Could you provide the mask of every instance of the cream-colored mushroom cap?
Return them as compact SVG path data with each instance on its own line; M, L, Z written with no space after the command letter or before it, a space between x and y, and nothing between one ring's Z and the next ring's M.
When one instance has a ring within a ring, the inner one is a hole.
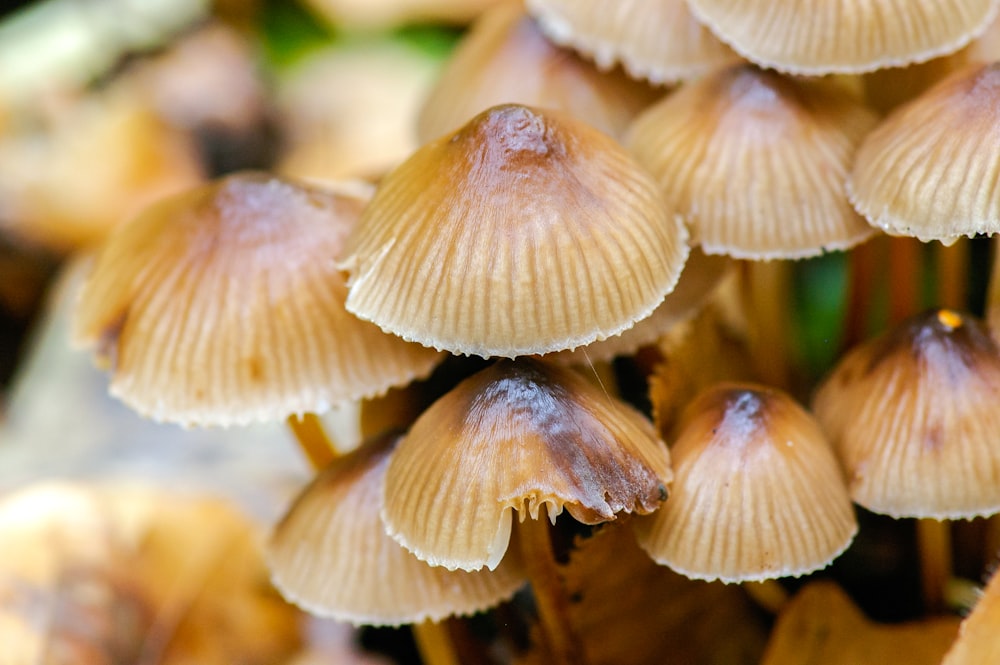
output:
M385 178L348 241L341 264L350 273L347 310L403 338L457 354L510 357L571 349L621 332L648 315L674 287L688 253L684 225L669 212L649 175L611 138L578 121L555 112L505 104L484 111L458 131L427 144Z
M691 11L725 42L746 58L760 65L795 74L819 75L831 73L861 72L919 62L957 51L984 30L997 11L998 0L909 0L901 3L894 0L688 0Z
M752 259L799 258L849 248L875 233L851 207L844 184L857 146L877 117L833 82L796 80L746 64L718 71L684 87L641 114L630 128L626 143L639 162L655 176L667 200L688 223L694 244L699 244L705 252Z
M268 549L268 561L274 583L284 596L312 613L361 624L390 625L442 619L455 614L470 614L508 599L525 582L514 557L506 558L495 571L451 571L422 562L387 535L379 516L385 470L399 435L386 435L335 461L306 487L273 532Z
M856 209L874 225L893 235L915 236L923 241L938 240L949 244L961 235L990 234L1000 231L1000 138L1000 62L963 69L953 74L920 96L895 111L865 139L858 151L849 183L850 197Z
M323 411L332 404L375 394L429 373L439 358L433 351L398 340L345 312L346 286L333 261L370 195L369 187L343 185L338 193L307 187L257 172L234 175L160 202L116 231L106 244L82 290L74 325L78 341L93 345L112 368L111 392L146 417L189 425L227 425L284 418L294 413Z
M722 383L701 393L688 408L677 441L671 448L676 474L671 497L657 514L634 521L640 546L656 561L692 578L734 582L803 575L826 566L848 546L858 528L838 463L816 421L786 394L759 385Z
M590 63L548 41L533 20L525 14L520 1L502 3L482 16L455 50L438 81L427 97L418 121L418 137L425 142L457 129L478 113L497 104L516 103L559 110L574 116L613 136L620 136L637 113L654 101L659 91L630 79L621 72L600 72Z
M942 661L942 665L976 665L1000 662L1000 632L996 629L1000 622L1000 575L995 572L972 612L961 624L959 636Z
M684 0L617 0L611 3L604 0L527 0L526 4L548 36L557 43L571 47L591 58L603 69L609 69L619 62L630 75L658 84L668 84L697 77L715 67L737 60L737 56L692 16Z
M668 451L644 416L614 399L569 370L533 359L502 360L464 381L440 399L418 419L394 453L386 475L383 517L390 535L421 558L435 565L472 570L497 567L508 548L514 510L521 521L547 515L553 519L565 509L577 520L590 525L615 519L621 512L645 514L656 510L665 498L672 477Z
M940 309L915 316L889 332L850 351L818 389L814 402L814 412L833 442L848 476L852 499L869 510L897 517L966 518L1000 512L1000 448L996 443L1000 425L1000 349L980 322L964 314Z

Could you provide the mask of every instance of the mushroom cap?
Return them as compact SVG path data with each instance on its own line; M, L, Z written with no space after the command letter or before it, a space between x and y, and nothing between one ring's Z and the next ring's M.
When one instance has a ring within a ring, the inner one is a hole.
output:
M601 73L591 64L549 42L532 19L525 14L520 1L502 3L483 15L473 26L455 50L438 81L426 99L418 121L418 137L422 143L454 130L488 107L511 102L563 111L612 136L620 136L637 113L652 102L660 92L630 79L620 72Z
M399 435L386 435L335 461L304 489L272 534L268 549L268 561L274 583L285 597L313 614L367 625L392 625L442 619L455 614L469 614L486 609L512 596L525 581L513 556L505 559L495 571L451 571L422 562L387 535L379 516L385 471Z
M693 249L674 289L656 308L650 316L637 322L634 326L618 335L598 341L572 351L564 351L546 355L545 359L561 363L586 366L596 362L610 361L617 356L633 354L642 347L654 343L675 326L695 316L722 280L730 273L734 263L728 257L707 255L697 249Z
M820 387L814 399L814 411L833 443L847 474L852 499L867 509L895 517L968 518L1000 511L1000 448L995 444L1000 425L1000 349L981 322L946 309L918 314L891 331L848 352Z
M853 155L863 136L877 121L875 115L832 82L795 80L745 64L720 70L686 86L639 115L625 139L630 151L656 178L668 201L690 226L693 244L700 244L704 252L753 259L798 258L816 255L828 250L848 248L870 237L874 232L855 212L848 201L844 184Z
M692 578L736 582L802 575L826 566L849 545L858 528L839 466L817 422L785 393L755 384L722 383L703 392L689 405L678 439L671 449L675 467L675 480L671 496L656 515L634 520L639 544L656 561Z
M650 80L652 84L669 84L698 77L713 68L736 60L737 56L692 16L684 0L619 0L612 2L601 0L527 0L528 11L538 20L543 31L556 43L573 48L591 58L603 69L609 69L619 62L632 77Z
M578 121L553 112L505 104L486 110L457 132L428 143L384 179L347 242L341 265L350 272L347 310L403 338L457 354L510 357L571 349L621 332L648 315L674 287L688 253L686 229L668 211L652 180L613 139Z
M981 33L996 14L999 3L995 0L909 0L903 3L892 0L688 0L691 11L721 39L746 58L760 65L795 74L818 75L833 73L856 73L919 62L957 51Z
M963 69L951 75L920 96L898 109L865 138L859 149L848 184L851 200L857 210L874 225L893 235L915 236L923 241L938 240L949 243L960 236L1000 232L1000 151L991 148L1000 144L1000 62Z
M294 413L323 411L331 404L377 394L431 372L439 354L388 335L345 312L346 286L333 261L370 195L367 187L343 185L337 193L302 186L264 174L243 172L162 201L116 231L98 256L94 270L84 285L76 313L75 334L80 343L96 345L99 356L112 364L111 392L144 416L183 424L226 425L281 419Z
M993 576L973 610L960 626L958 638L944 658L941 665L974 665L1000 662L1000 633L996 630L1000 622L1000 574L994 572Z
M389 534L417 556L433 564L469 570L497 566L508 547L514 509L521 520L538 518L541 507L552 520L565 508L577 521L592 524L613 520L621 513L650 513L660 507L672 478L668 450L642 415L593 386L569 370L531 359L502 360L461 383L422 414L395 452L386 475L383 517Z

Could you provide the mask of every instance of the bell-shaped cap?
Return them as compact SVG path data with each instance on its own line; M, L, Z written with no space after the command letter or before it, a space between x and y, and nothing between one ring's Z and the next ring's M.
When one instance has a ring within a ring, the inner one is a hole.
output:
M698 77L713 68L735 61L738 57L692 16L684 0L545 0L527 0L526 4L545 32L556 43L571 47L595 61L600 68L608 69L620 63L631 76L648 80L654 84L669 84Z
M511 357L571 349L621 332L648 315L674 287L688 253L687 234L681 222L669 212L649 175L611 138L574 119L553 112L505 104L484 111L458 131L427 144L385 178L348 241L341 264L350 274L347 310L403 338L457 354Z
M747 64L719 71L684 87L641 114L633 124L626 141L631 152L655 176L668 201L690 226L693 244L699 244L707 254L723 253L747 259L802 258L852 246L870 237L874 231L852 210L844 185L854 153L865 133L876 124L876 116L833 82L795 80Z
M1000 349L982 324L971 317L948 310L937 310L912 317L893 330L848 352L820 387L814 399L814 412L832 441L846 471L852 498L866 509L896 517L963 518L992 514L1000 510L1000 448L996 444L1000 421Z
M390 535L421 558L435 565L472 570L497 567L507 549L514 510L520 519L537 519L541 508L552 519L565 508L577 521L592 524L613 520L621 513L647 514L657 509L665 498L672 477L668 451L644 417L568 370L531 359L499 362L473 376L440 399L417 420L392 457L386 477L383 517Z
M689 405L678 439L671 449L675 467L675 481L670 498L656 515L635 520L639 543L656 561L692 578L738 582L805 574L824 567L848 547L858 527L838 464L816 420L784 393L759 385L722 383L702 393Z
M915 236L923 241L938 240L948 243L963 235L990 234L1000 231L1000 149L1000 122L996 110L1000 103L1000 62L959 70L895 112L866 137L859 149L849 182L850 195L855 208L874 225L893 235Z
M514 103L563 111L612 136L620 136L637 113L651 103L659 93L654 89L632 80L619 71L602 73L594 65L550 43L532 19L524 13L521 1L513 0L500 5L481 16L455 50L437 83L428 96L418 119L418 138L423 143L459 128L476 114L497 104Z
M855 73L919 62L957 51L984 30L997 11L998 0L909 0L901 3L894 0L689 0L691 11L725 42L746 58L760 65L794 74L817 75L832 73Z
M507 599L525 582L514 557L507 557L495 571L451 571L422 562L386 534L380 515L383 480L391 453L400 435L388 435L372 441L348 455L336 460L305 488L273 533L267 551L273 581L285 597L316 615L327 616L357 624L392 625L442 619L455 614L471 614Z
M433 351L401 341L354 317L345 310L346 286L333 261L369 197L369 189L344 185L336 192L306 187L261 173L236 174L163 201L117 230L102 250L80 296L75 323L77 340L98 346L98 354L112 365L111 392L143 415L180 424L225 425L280 419L294 413L323 411L332 404L375 394L429 373L439 358Z

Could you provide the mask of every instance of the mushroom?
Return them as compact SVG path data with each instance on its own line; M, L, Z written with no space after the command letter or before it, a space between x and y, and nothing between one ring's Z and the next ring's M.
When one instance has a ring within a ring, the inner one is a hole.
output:
M959 50L984 30L996 14L1000 3L996 0L913 0L903 3L890 0L688 0L692 13L737 52L757 64L793 74L818 75L833 73L856 73L923 61Z
M723 254L749 259L802 258L854 246L874 233L851 208L843 185L856 148L867 131L876 124L876 116L832 82L792 79L745 64L720 70L686 86L639 115L625 139L630 152L654 175L669 204L675 207L691 228L692 242L710 254Z
M778 577L798 576L823 568L848 547L858 528L840 469L817 422L786 394L755 384L722 383L705 390L688 407L676 441L671 447L676 476L671 497L657 514L633 521L640 546L656 561L692 578L728 582L757 581Z
M384 178L346 244L340 265L349 272L347 310L405 339L457 354L510 357L569 349L620 333L651 313L675 284L688 254L686 231L664 204L651 179L613 139L580 122L551 111L504 104L484 111L455 133L430 142Z
M387 335L345 312L346 286L333 264L345 237L371 194L367 186L344 185L336 192L307 187L260 173L236 174L163 201L116 231L106 244L82 290L74 324L77 341L97 347L98 355L112 366L111 392L147 417L188 425L226 425L282 419L292 414L322 411L339 402L375 395L431 372L440 354Z

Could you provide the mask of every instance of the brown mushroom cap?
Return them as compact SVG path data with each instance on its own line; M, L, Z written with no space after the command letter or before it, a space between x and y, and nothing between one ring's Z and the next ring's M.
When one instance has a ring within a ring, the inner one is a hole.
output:
M916 315L888 333L849 352L820 387L813 402L816 415L833 442L848 475L852 499L869 510L897 517L968 518L1000 511L1000 449L995 443L1000 426L1000 349L980 321L947 309Z
M684 226L668 212L651 179L614 140L582 123L554 112L504 104L483 112L458 131L427 144L384 179L347 243L341 265L350 272L348 310L403 338L457 354L510 357L564 350L617 334L648 315L674 287L688 253Z
M1000 104L1000 62L960 70L894 112L866 138L859 149L848 186L853 205L872 224L893 235L915 236L923 241L938 240L949 243L959 236L1000 232L1000 150L1000 121L996 110Z
M500 361L459 384L420 417L394 453L386 475L383 517L390 535L421 558L435 565L472 570L497 567L507 548L515 510L520 520L538 518L541 509L552 519L565 508L577 520L590 524L614 520L619 513L650 513L665 499L672 475L667 449L643 416L594 387L573 372L532 359Z
M555 42L573 48L591 58L603 69L609 69L619 62L631 76L648 80L654 84L667 84L698 77L713 68L736 60L737 56L692 16L684 0L617 0L613 3L602 0L527 0L528 9L538 20L544 32Z
M338 402L376 394L430 372L439 355L387 335L345 312L346 286L333 261L369 197L368 188L344 187L336 193L305 187L262 174L248 173L232 176L163 201L120 229L109 239L82 291L75 322L77 340L98 346L98 353L114 365L110 391L145 416L178 423L223 425L281 419L293 413L323 410Z
M511 102L559 110L572 115L613 136L620 136L636 114L654 100L659 93L653 89L630 79L620 72L603 73L573 54L555 46L545 38L533 20L524 13L521 1L502 3L481 17L456 49L421 110L418 125L418 137L422 143L454 130L488 107Z
M656 515L634 520L639 543L653 559L691 578L732 582L801 575L826 566L848 546L858 528L839 466L815 420L786 394L759 385L723 383L704 391L689 405L677 442L671 447L676 476L671 497Z
M795 74L819 75L837 72L854 73L919 62L956 51L976 37L994 17L1000 4L995 0L908 0L902 3L892 0L689 0L691 11L725 42L746 58L760 65Z
M442 619L455 614L472 614L509 598L525 582L514 558L507 557L495 571L450 571L424 563L387 536L379 515L385 470L399 435L389 435L368 443L325 469L301 494L274 531L267 552L273 580L284 596L314 614L368 625L392 625Z
M844 182L857 145L877 120L874 114L832 82L796 80L746 64L719 71L684 87L641 114L630 129L626 142L631 152L655 176L668 201L687 222L692 232L692 242L709 254L723 253L750 259L799 258L850 247L870 237L874 231L854 212L847 198Z

